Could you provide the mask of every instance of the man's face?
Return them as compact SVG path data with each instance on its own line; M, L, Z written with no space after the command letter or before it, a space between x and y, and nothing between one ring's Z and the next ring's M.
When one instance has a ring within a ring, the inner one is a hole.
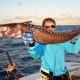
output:
M46 21L44 25L44 27L51 31L55 32L56 30L55 31L56 24L50 21Z

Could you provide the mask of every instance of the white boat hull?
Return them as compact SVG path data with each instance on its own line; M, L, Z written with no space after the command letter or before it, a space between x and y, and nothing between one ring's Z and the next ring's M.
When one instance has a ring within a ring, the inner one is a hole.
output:
M66 62L66 64L68 68L70 76L74 75L72 74L79 75L80 75L80 71L79 70L76 74L75 72L80 68L80 63L72 62ZM19 80L41 80L41 73L39 72L37 73L35 73L25 77L20 78Z

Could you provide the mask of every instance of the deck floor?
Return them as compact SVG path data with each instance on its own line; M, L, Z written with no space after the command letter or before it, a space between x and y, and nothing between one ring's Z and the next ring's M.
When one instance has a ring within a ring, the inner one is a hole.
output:
M78 75L80 78L80 63L70 62L66 62L66 64L68 68L70 76L74 74L74 75ZM20 80L42 80L40 79L41 77L41 73L39 72L37 73L35 73L25 77L20 78Z

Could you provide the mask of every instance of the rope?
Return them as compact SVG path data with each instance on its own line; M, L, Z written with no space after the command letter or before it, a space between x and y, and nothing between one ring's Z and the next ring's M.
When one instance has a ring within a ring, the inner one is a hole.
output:
M19 73L20 74L24 77L27 79L25 80L30 80L27 76L27 75L22 72L18 67L16 64L16 69Z
M6 74L6 80L8 80L8 76Z
M23 76L24 76L24 77L28 75L25 74L16 66L17 71Z
M18 67L17 65L16 68L16 69L22 76L26 78L26 80L30 80L27 76L29 75L24 74ZM35 80L37 80L36 78ZM31 78L31 80L32 80L32 79Z

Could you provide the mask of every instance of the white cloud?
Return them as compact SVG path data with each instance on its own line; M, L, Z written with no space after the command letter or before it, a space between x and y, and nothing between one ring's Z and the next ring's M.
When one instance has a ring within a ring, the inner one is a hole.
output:
M31 21L35 24L37 24L41 25L42 24L42 20L47 17L51 17L50 16L50 15L46 16L46 17L34 16L30 15L32 16L5 16L0 18L0 24L5 23L11 23L25 21ZM52 18L56 20L57 26L58 24L61 25L80 25L80 15L71 14L66 12L59 14L55 16L51 16L52 17Z
M78 15L67 13L63 13L55 17L57 24L66 25L80 25L80 15Z

